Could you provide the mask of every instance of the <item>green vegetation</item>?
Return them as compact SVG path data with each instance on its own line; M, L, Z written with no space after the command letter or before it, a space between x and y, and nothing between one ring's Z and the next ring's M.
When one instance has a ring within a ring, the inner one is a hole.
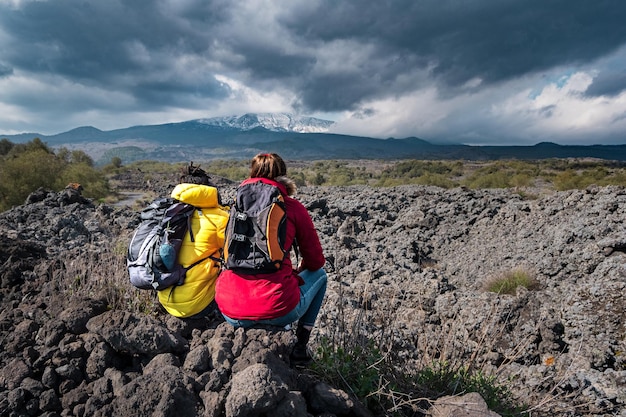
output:
M216 160L214 161L210 161L201 165L203 169L212 174L227 178L236 181L244 180L248 175L249 171L249 161L245 160Z
M452 188L462 186L473 189L498 188L513 188L522 193L526 189L535 188L553 190L583 189L594 184L600 186L613 185L626 186L626 162L572 159L568 160L549 159L538 161L521 161L517 160L476 162L472 161L429 161L417 160L391 161L350 161L346 160L310 161L288 161L290 177L299 185L324 186L336 186L367 185L377 187L386 187L413 184ZM202 166L213 174L236 180L243 180L248 174L249 162L240 160L207 161Z
M522 160L476 161L370 160L288 161L289 175L299 186L340 186L363 185L375 187L387 187L413 184L445 188L464 187L473 189L496 188L510 188L529 199L544 191L582 189L592 186L626 186L626 162L585 159L547 159L538 161ZM0 211L22 204L28 195L40 187L59 191L72 181L83 185L83 196L100 201L115 201L115 189L108 179L113 175L140 170L144 175L144 180L161 179L164 174L175 174L185 162L173 163L150 160L137 161L124 165L124 159L142 152L140 148L132 147L120 148L106 156L111 163L96 166L89 155L81 150L70 150L63 148L54 151L37 138L27 143L15 144L6 139L0 140ZM239 182L248 176L249 160L224 160L194 161L211 174Z
M107 150L98 162L99 163L102 161L110 161L114 158L118 158L121 160L134 161L141 160L145 160L145 156L146 152L141 148L137 146L122 146Z
M459 180L463 174L463 163L458 161L454 162L428 161L409 160L399 162L383 170L380 175L375 185L380 186L390 186L406 184L433 185L445 188L451 188L459 185Z
M375 395L379 388L380 380L378 365L384 360L381 354L372 341L368 341L365 345L355 344L341 346L333 345L329 339L325 338L320 341L317 358L311 369L333 386L342 387L360 399L371 409L378 408L381 398Z
M324 337L318 344L316 359L309 371L330 384L354 395L370 410L378 414L402 416L414 415L416 411L427 409L431 401L444 396L453 395L461 395L473 392L479 393L490 409L504 416L518 416L528 407L511 402L511 393L507 387L498 383L495 376L486 375L481 370L473 370L466 366L453 365L447 362L438 361L417 371L406 368L390 354L383 354L374 341L351 333L341 339L334 341Z
M427 389L430 398L437 398L446 395L455 395L476 392L480 394L487 404L489 409L496 412L502 416L520 416L526 407L513 404L510 400L511 396L510 391L505 386L498 384L493 376L487 376L479 371L471 371L466 367L456 368L445 362L436 362L432 366L426 367L419 371L415 378L417 384Z
M502 274L487 281L484 286L487 291L502 294L514 295L518 287L523 287L529 290L533 290L538 288L539 282L533 277L531 273L526 270L521 268L518 268Z
M38 138L24 144L14 144L3 138L0 142L0 211L4 211L14 206L23 204L29 194L41 187L53 190L59 191L72 182L80 183L83 187L83 195L88 198L98 199L106 197L110 192L108 183L104 175L94 167L92 159L84 152L80 150L70 150L62 148L55 153L44 143Z

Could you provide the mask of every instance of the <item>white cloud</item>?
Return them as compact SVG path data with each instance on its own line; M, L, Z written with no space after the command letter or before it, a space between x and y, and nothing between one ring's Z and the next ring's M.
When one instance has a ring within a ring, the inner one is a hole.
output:
M552 141L560 143L581 143L615 141L614 136L626 131L626 92L614 97L587 97L583 94L593 80L593 73L577 72L545 84L546 74L521 79L482 89L477 92L461 94L451 98L441 98L433 88L408 93L402 97L373 101L363 105L364 111L343 113L333 131L340 133L378 137L383 138L416 136L433 141L449 141L475 145L516 143L530 145L543 141Z
M95 120L101 122L99 116L106 115L107 111L90 111L89 109L98 108L113 109L114 113L133 106L134 99L128 95L108 90L90 87L68 81L60 77L50 76L36 78L18 71L9 77L0 78L0 89L3 93L0 99L0 105L4 111L0 112L0 126L15 126L8 129L14 132L18 130L46 134L58 133L82 125L93 125ZM119 124L124 122L124 115L122 111L122 115L111 115L107 121L118 127L126 127ZM4 128L2 133L8 133Z
M539 94L530 94L530 90L526 90L512 96L501 103L492 105L492 111L495 119L505 121L516 121L518 126L522 120L526 122L526 136L531 137L541 136L550 140L568 142L593 141L595 136L600 141L613 134L626 131L623 116L626 112L626 92L614 97L588 97L583 94L593 81L593 75L585 72L578 72L556 82L552 82L544 87Z
M227 100L220 101L216 115L237 115L250 112L266 113L267 112L286 112L291 111L290 103L294 100L295 96L286 91L261 92L253 89L245 85L241 82L228 77L224 75L216 75L215 78L229 88L231 93ZM203 117L209 117L206 113Z
M332 129L335 133L342 133L383 138L394 137L399 138L414 135L416 131L420 135L433 129L439 121L447 115L449 103L436 99L436 89L432 88L405 95L403 97L372 101L364 105L365 111L353 112L345 112Z

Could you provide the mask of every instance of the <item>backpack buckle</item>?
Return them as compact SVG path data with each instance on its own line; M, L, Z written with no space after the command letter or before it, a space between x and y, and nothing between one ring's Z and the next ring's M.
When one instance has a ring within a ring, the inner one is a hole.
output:
M236 216L236 219L241 221L245 221L247 218L248 217L246 213L242 212L237 212L235 218Z

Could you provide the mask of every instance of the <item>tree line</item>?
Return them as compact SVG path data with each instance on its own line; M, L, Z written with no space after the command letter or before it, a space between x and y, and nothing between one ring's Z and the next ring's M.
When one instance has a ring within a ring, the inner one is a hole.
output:
M110 188L103 169L95 169L93 159L82 150L70 150L66 148L60 148L56 152L38 138L25 143L16 144L6 139L0 140L0 211L4 211L14 206L23 204L28 195L39 188L43 188L59 191L66 187L69 183L80 183L84 187L83 195L88 198L100 199L110 194Z
M300 186L334 186L365 185L375 187L385 187L411 184L435 186L446 188L462 187L473 188L513 188L530 195L532 187L559 191L571 189L582 189L594 184L600 186L613 185L626 186L626 162L585 159L547 159L530 161L522 160L488 161L360 160L289 161L289 176ZM23 204L28 195L39 188L46 188L58 192L70 183L77 182L84 186L83 196L102 201L108 198L115 199L115 192L108 181L112 174L139 168L143 172L173 172L184 163L175 164L158 161L137 161L124 166L120 157L113 157L107 166L96 167L91 157L82 150L71 150L64 147L54 150L36 137L29 142L17 144L5 139L0 140L0 211L4 211L14 206ZM236 181L244 179L248 175L249 160L215 160L202 162L202 167L209 173Z

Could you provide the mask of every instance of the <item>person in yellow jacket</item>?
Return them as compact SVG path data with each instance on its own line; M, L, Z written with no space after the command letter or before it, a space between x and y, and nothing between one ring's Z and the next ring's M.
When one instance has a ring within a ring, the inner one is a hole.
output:
M224 242L224 233L229 215L227 208L221 205L218 189L214 185L205 171L191 163L183 169L180 182L171 192L171 197L182 202L193 205L198 208L194 213L191 219L191 230L194 237L193 242L188 233L185 237L177 259L184 267L204 258L208 258L187 271L183 285L171 287L158 292L158 300L168 313L178 318L198 318L206 316L216 309L214 300L216 279L220 271L220 263L208 256L217 259L221 258Z

